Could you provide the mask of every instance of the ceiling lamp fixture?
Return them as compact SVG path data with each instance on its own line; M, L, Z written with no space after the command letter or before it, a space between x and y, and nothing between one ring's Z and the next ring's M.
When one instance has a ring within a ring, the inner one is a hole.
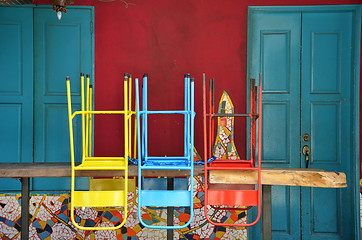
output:
M53 10L51 11L55 11L59 20L61 20L62 14L63 11L66 15L67 10L66 9L66 0L53 0Z

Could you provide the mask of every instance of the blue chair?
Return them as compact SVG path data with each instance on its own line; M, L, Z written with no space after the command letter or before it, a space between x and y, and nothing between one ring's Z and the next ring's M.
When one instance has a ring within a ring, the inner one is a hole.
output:
M180 229L186 227L191 223L193 216L193 177L194 173L193 162L194 134L194 119L195 115L194 108L194 78L190 79L190 75L185 75L185 110L155 111L149 111L147 108L147 73L143 77L142 110L140 110L139 89L138 78L135 79L136 89L137 121L140 125L137 129L138 143L138 216L141 224L148 228L159 229ZM183 156L175 157L170 157L148 156L148 114L180 114L184 115L184 152ZM147 169L158 170L190 170L189 178L190 184L189 188L185 190L161 190L156 188L144 190L143 185L144 179L142 175L142 171ZM188 222L183 225L175 226L163 226L146 224L142 217L142 207L186 207L190 208L190 217Z

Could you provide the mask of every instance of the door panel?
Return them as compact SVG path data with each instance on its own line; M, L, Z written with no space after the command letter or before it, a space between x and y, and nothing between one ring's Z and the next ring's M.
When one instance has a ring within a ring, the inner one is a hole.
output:
M314 202L311 202L311 210L313 218L311 219L312 233L316 235L321 239L329 238L321 235L329 235L329 237L333 237L330 235L340 235L343 222L341 218L341 208L340 195L340 189L316 188L312 188L310 192L312 196L311 199ZM308 236L304 236L304 239L308 239ZM331 201L331 199L336 199L336 201ZM323 214L320 213L323 212Z
M340 171L346 173L348 183L352 183L351 154L352 149L351 104L352 68L351 64L352 54L352 12L342 11L341 12L317 13L303 13L302 32L302 43L303 49L301 69L302 69L301 134L309 133L311 141L304 144L311 146L310 163L310 168L325 169L331 171ZM349 184L350 188L336 189L320 189L302 188L302 230L304 239L353 239L354 235L351 214L353 210L353 184ZM303 166L305 166L305 157L301 156Z
M277 211L273 211L272 218L273 225L273 229L272 230L280 235L281 234L285 235L287 236L291 234L290 225L291 220L290 205L291 198L290 194L291 192L291 188L286 187L282 186L272 186L272 194L273 192L272 201L272 209L277 209Z
M17 163L24 162L32 162L33 146L33 26L32 22L33 16L33 9L28 7L0 7L0 64L1 68L0 75L0 142L1 162ZM0 178L0 182L1 190L6 191L20 190L21 186L19 180Z
M311 93L339 93L341 85L341 78L339 66L340 64L340 45L339 41L340 37L340 33L336 32L328 32L323 31L319 32L312 32L307 36L311 38L310 47L311 55L310 64L311 70L310 74L311 80ZM308 20L302 19L306 21Z
M327 164L340 164L340 158L341 144L340 131L336 131L336 129L339 129L341 125L339 116L341 112L339 102L311 102L310 105L310 121L311 125L310 130L312 138L312 142L311 147L313 149L312 158L310 163L311 167L316 164L320 165Z
M291 61L290 44L291 37L290 35L290 31L263 30L262 30L260 32L261 53L261 57L262 69L265 76L278 76L278 81L265 81L265 85L263 87L263 91L270 93L290 93L290 67Z
M271 144L262 144L262 158L263 164L271 164L275 163L284 164L290 164L290 143L288 140L288 130L290 127L290 122L288 117L290 110L290 105L288 101L283 102L279 101L269 101L263 104L263 114L268 117L268 121L272 122L276 122L279 124L273 127L269 126L268 127L264 127L262 135L264 143L274 142L278 143L278 151L275 151L275 145Z
M300 92L299 88L300 76L300 36L301 13L296 13L276 14L268 12L259 12L252 15L252 28L251 37L248 43L251 47L252 55L251 61L250 76L256 78L260 72L263 74L263 121L262 144L262 167L269 167L298 168L300 163L298 159L291 156L299 156L300 146L299 142L300 126L299 120L300 112ZM272 230L277 239L297 239L300 235L300 195L299 188L295 187L277 186L272 186ZM261 239L261 220L256 226L248 229L250 239ZM253 211L249 214L255 214ZM254 219L252 215L250 219Z
M80 109L81 94L80 75L81 72L91 74L92 67L91 62L92 58L91 41L91 9L68 8L68 15L64 15L60 22L56 17L53 12L46 8L36 8L34 21L35 43L35 117L34 143L35 145L34 162L70 162L69 128L68 124L66 88L65 76L70 76L71 80L72 105L73 111ZM52 179L34 178L32 186L34 190L66 190L70 187L69 182L61 179ZM80 117L73 122L74 128L75 157L77 161L81 161L81 137L79 132L81 125ZM85 189L88 184L81 184ZM55 185L57 189L53 189Z

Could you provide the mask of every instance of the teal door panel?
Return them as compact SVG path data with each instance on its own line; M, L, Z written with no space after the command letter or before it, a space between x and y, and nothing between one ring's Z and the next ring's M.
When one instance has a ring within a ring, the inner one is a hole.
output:
M33 152L33 26L32 22L33 16L33 9L28 7L0 7L0 100L0 141L1 163L11 163L32 162ZM12 191L21 189L19 180L0 178L1 191Z
M92 13L90 8L68 8L67 15L63 15L61 22L57 19L54 13L47 8L36 8L34 20L35 58L35 101L34 105L35 111L34 140L35 147L34 156L34 162L70 162L70 154L69 129L67 111L66 76L70 76L71 80L72 105L73 111L80 109L81 94L80 73L82 72L92 74L92 46L91 27ZM32 183L32 190L54 189L54 185L61 190L68 190L70 185L64 181L60 181L51 179L35 178ZM81 152L80 117L74 121L75 158L79 161Z
M251 26L249 34L249 48L251 45L252 56L256 56L249 59L253 68L249 68L250 77L257 78L259 73L263 73L263 121L262 144L262 167L299 168L299 159L292 156L298 156L300 147L299 139L300 129L299 119L300 113L300 92L299 88L300 76L300 66L301 13L285 13L285 14L265 12L253 13L251 20ZM297 239L300 235L300 213L299 188L282 186L272 186L272 226L273 236L277 239ZM261 220L257 225L248 229L250 239L262 239L261 226ZM253 220L253 210L250 214Z
M353 134L351 125L352 107L351 91L352 81L352 67L351 63L353 51L352 38L352 25L353 13L349 11L317 13L303 13L302 30L303 34L302 41L303 50L301 67L302 71L301 91L302 95L301 116L301 134L310 134L310 141L302 144L310 146L311 150L309 168L325 169L331 171L346 172L347 182L350 187L341 189L326 189L302 188L302 228L304 239L354 239L353 222L352 215L353 211L353 171L351 167L352 151L352 138ZM301 154L301 165L305 167L305 157Z
M69 178L61 177L57 178L55 177L48 177L46 178L32 178L33 182L32 183L32 190L36 192L58 192L59 194L59 191L64 192L69 192L69 191L71 184L71 180L69 176ZM83 190L88 190L89 188L89 178L87 177L78 177L76 181L76 189Z
M339 189L272 186L272 239L356 239L360 239L359 226L358 200L355 196L357 170L353 160L357 155L353 149L356 145L354 136L359 124L354 125L357 103L353 95L358 76L354 76L355 68L360 66L355 54L360 55L355 49L360 45L360 8L356 6L319 6L317 7L250 7L249 12L249 52L248 65L249 77L257 77L258 73L263 73L263 151L262 162L264 167L306 167L306 157L301 153L304 145L310 146L309 168L321 169L346 173L348 188ZM250 229L249 236L253 239L262 239L260 224ZM291 35L290 40L284 40L279 36L270 44L265 42L272 38L263 36L270 33ZM308 141L303 140L304 133L311 137ZM301 212L292 216L293 210ZM292 81L285 81L289 76ZM290 44L282 50L286 43ZM288 29L288 24L294 27Z

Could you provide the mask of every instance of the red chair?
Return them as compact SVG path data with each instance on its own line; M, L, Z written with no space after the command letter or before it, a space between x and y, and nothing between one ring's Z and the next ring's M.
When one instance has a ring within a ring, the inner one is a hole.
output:
M204 153L205 169L204 178L205 204L204 208L206 217L209 222L217 226L248 227L257 223L260 218L261 212L261 148L262 102L262 85L261 74L259 80L259 90L255 83L255 79L250 79L250 112L246 114L222 113L215 113L214 108L214 79L210 79L208 94L209 94L209 111L207 114L207 99L206 94L205 73L203 76L203 116L204 138ZM250 117L250 160L232 159L216 159L209 163L207 159L211 159L215 128L215 119L221 117ZM256 171L257 175L257 184L222 184L208 183L208 170L216 171L221 170L227 171L230 170ZM244 223L234 224L218 222L213 221L208 215L208 205L218 210L247 210L254 206L258 207L258 213L256 219L250 223ZM258 152L256 165L256 149Z

